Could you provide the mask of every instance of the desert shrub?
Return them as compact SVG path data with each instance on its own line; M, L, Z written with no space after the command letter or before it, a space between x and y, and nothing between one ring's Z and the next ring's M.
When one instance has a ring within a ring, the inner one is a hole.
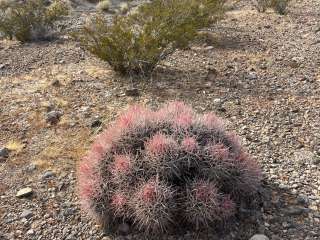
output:
M138 106L134 106L121 115L103 132L97 137L88 153L79 165L78 176L79 195L84 209L104 225L107 231L116 233L120 223L127 223L133 232L140 230L147 234L153 234L181 230L189 230L200 231L204 228L221 226L235 219L240 207L249 206L256 197L257 191L260 185L261 173L257 164L241 146L238 138L233 132L229 132L224 129L222 120L212 113L202 114L197 114L188 106L180 102L170 102L158 110L154 111Z
M290 0L257 0L257 8L259 12L264 12L268 9L266 8L271 8L275 10L275 12L276 12L282 15L286 14L287 6Z
M54 23L60 19L63 16L67 15L68 11L67 3L59 0L54 1L49 5L43 0L14 1L7 0L0 2L0 32L3 36L11 39L15 38L20 41L23 42L40 39L44 39L48 37L54 27Z
M141 5L137 10L125 16L115 16L111 24L101 15L96 16L78 32L74 35L82 44L87 49L93 54L106 61L118 72L125 75L149 75L160 60L177 48L184 48L195 38L198 30L208 26L222 16L224 1L218 0L156 0Z
M110 0L104 0L102 1L101 1L97 4L96 9L99 11L108 11L110 7L111 3Z

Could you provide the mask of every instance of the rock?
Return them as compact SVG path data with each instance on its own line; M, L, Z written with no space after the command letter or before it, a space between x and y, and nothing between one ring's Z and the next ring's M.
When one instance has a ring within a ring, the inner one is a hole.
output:
M102 125L102 121L99 119L95 119L91 124L91 128L96 128L101 126Z
M257 234L253 236L248 240L268 240L270 239L266 236L262 234Z
M50 178L54 176L55 175L52 171L48 170L49 171L45 171L45 172L42 176L41 178L44 179Z
M251 80L256 80L257 78L257 74L254 72L250 72L247 76L248 79Z
M57 87L61 86L61 85L60 81L56 79L57 80L52 81L51 85L55 87Z
M35 233L33 229L31 229L27 231L27 235L34 235Z
M300 215L304 213L306 213L310 211L310 209L301 207L291 207L289 208L284 211L287 215L291 216L295 216Z
M4 147L2 148L0 148L0 161L5 159L9 157L9 154L10 150L8 148Z
M26 167L26 171L31 172L35 170L36 170L37 166L33 163L30 164L30 165Z
M316 155L313 157L313 158L311 163L315 165L316 165L320 164L320 156Z
M207 72L206 80L212 82L215 80L218 75L218 71L214 68L212 68L212 67L208 69L208 74Z
M296 68L300 66L304 59L301 57L293 57L289 62L289 64L288 65L293 68Z
M214 105L220 105L222 102L223 101L219 98L215 98L213 101Z
M297 201L299 204L308 205L310 201L309 200L308 196L300 194L297 198Z
M127 89L125 93L126 96L136 97L140 95L139 92L140 91L136 88L130 88L132 89Z
M33 215L32 211L30 210L26 210L28 209L24 210L23 211L20 216L21 218L25 218L28 219L32 217Z
M53 125L57 124L60 120L61 116L63 115L62 112L58 111L49 111L51 112L47 113L46 120L49 124Z
M33 190L29 187L25 187L27 188L23 188L19 190L16 194L16 198L17 197L19 198L26 197L30 196L33 192Z
M9 155L10 150L8 148L4 147L0 149L0 157L8 157Z

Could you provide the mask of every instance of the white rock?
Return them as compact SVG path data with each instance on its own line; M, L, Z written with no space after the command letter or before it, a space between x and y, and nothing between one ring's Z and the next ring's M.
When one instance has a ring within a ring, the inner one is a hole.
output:
M268 240L270 239L266 236L262 234L257 234L253 236L248 240Z
M33 192L33 190L29 187L25 187L27 188L23 188L19 190L16 194L16 197L25 197L30 196Z
M32 217L33 215L32 211L27 209L25 211L24 209L20 216L21 218L25 218L28 219Z
M219 98L215 98L213 101L214 105L218 105L223 101Z
M34 235L34 233L35 233L33 229L31 229L27 231L27 235Z

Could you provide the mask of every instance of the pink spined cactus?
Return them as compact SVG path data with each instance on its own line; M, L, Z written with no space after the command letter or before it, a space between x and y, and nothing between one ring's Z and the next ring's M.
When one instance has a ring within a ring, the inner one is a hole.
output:
M143 124L147 121L152 119L152 111L138 105L133 105L135 106L130 107L127 111L119 116L116 123L120 129L126 129L133 128L139 125Z
M193 152L198 148L198 144L195 138L193 137L188 137L190 136L186 137L182 140L181 145L182 149L188 152Z
M175 127L185 129L189 128L192 124L193 120L193 116L191 114L185 113L183 113L179 115L173 119L173 123Z
M115 155L114 158L114 162L112 166L111 172L115 175L122 175L127 174L130 170L132 166L132 161L130 155Z
M114 210L117 215L120 215L125 213L125 211L128 201L127 202L127 197L122 193L116 193L112 196L111 201L111 206Z
M215 129L221 131L225 130L224 129L224 125L222 120L214 114L212 113L207 113L203 115L199 118L199 123L204 126L210 129Z
M200 231L206 228L214 229L232 218L243 204L256 204L254 200L261 185L261 171L257 162L248 155L235 134L224 129L222 120L213 113L199 114L195 113L192 108L180 102L170 102L159 109L153 111L140 106L132 107L122 114L104 131L98 136L80 164L78 171L78 181L79 195L83 208L105 224L105 229L113 234L117 233L117 227L124 222L129 224L132 230L143 232L148 239L148 234L158 234L170 232L178 227L183 226L183 231Z
M204 180L196 180L191 186L191 190L187 191L185 210L186 220L193 224L196 229L198 229L209 226L219 219L219 213L218 215L219 207L219 200L221 195L218 188L216 187L214 183Z
M175 205L174 201L174 195L170 188L156 180L152 179L142 184L133 196L131 203L132 208L136 223L139 227L150 233L158 232L162 232L166 230L172 221L172 216Z
M150 183L148 183L142 187L142 191L140 192L141 196L141 199L146 203L153 203L155 201L157 192L156 185L152 182Z
M203 181L199 181L194 184L192 191L196 200L206 203L212 200L217 195L218 191L215 185L211 183Z
M236 205L234 201L232 200L230 195L224 195L221 201L220 208L220 216L222 220L226 220L235 215L236 211Z
M214 159L219 160L225 161L228 160L230 152L228 148L222 144L215 144L209 147L209 149L210 153Z
M152 156L159 156L163 154L173 148L176 144L173 138L167 136L161 133L158 133L152 137L149 141L145 143L145 147L148 154Z
M190 121L190 116L193 116L194 112L193 112L192 108L181 102L175 101L164 105L164 106L154 113L154 118L156 121L161 123L166 122L173 122L171 121L175 118L178 123L180 117L180 121L185 122L186 120Z
M91 216L95 217L96 215L92 207L95 204L94 201L99 195L100 194L99 187L101 180L99 175L97 175L94 169L94 165L92 165L92 163L83 162L79 165L78 170L78 188L80 200L83 209L88 212Z

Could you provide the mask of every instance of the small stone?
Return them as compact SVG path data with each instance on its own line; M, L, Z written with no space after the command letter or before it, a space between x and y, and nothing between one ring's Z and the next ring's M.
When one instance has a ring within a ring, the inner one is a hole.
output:
M203 49L206 50L206 51L214 49L214 47L212 46L208 46Z
M222 101L220 98L215 98L213 101L214 105L220 105Z
M57 124L60 120L61 116L63 115L62 112L58 111L52 111L48 113L47 112L46 120L49 124L53 125Z
M206 80L211 81L209 82L213 82L216 78L218 75L218 71L214 68L210 67L208 70L207 77L206 75Z
M0 148L0 158L8 158L9 156L9 154L10 150L8 148L4 147L2 148Z
M262 234L257 234L253 236L248 240L268 240L270 239L266 236Z
M33 215L33 214L31 210L23 210L23 211L20 216L21 218L25 218L28 219L32 217Z
M61 85L60 81L56 79L57 80L52 81L51 85L55 87L57 87L61 86Z
M52 171L48 170L49 171L45 171L45 172L42 176L41 178L43 179L47 179L53 177L55 175Z
M35 233L33 229L31 229L27 231L27 235L34 235L34 233Z
M251 80L256 80L257 78L257 74L254 72L250 72L247 76L248 79Z
M95 119L91 124L91 128L96 128L101 126L102 125L102 121L99 119Z
M26 197L30 196L33 192L33 190L29 187L25 187L27 188L23 188L21 189L17 192L16 197L20 198L25 197Z
M310 201L309 200L308 196L300 194L297 198L297 201L299 204L308 205Z
M310 209L301 207L291 207L287 209L286 208L285 212L287 215L294 216L300 215L304 213L306 213L310 211Z
M320 156L315 155L312 160L312 164L316 165L320 164Z
M289 66L293 68L296 68L300 66L304 59L301 57L294 57L290 60L292 61L289 61Z
M136 97L140 95L139 92L140 91L136 88L130 88L132 89L127 89L125 93L126 96Z
M26 171L31 172L35 170L36 170L37 166L33 163L30 164L30 165L26 167Z

